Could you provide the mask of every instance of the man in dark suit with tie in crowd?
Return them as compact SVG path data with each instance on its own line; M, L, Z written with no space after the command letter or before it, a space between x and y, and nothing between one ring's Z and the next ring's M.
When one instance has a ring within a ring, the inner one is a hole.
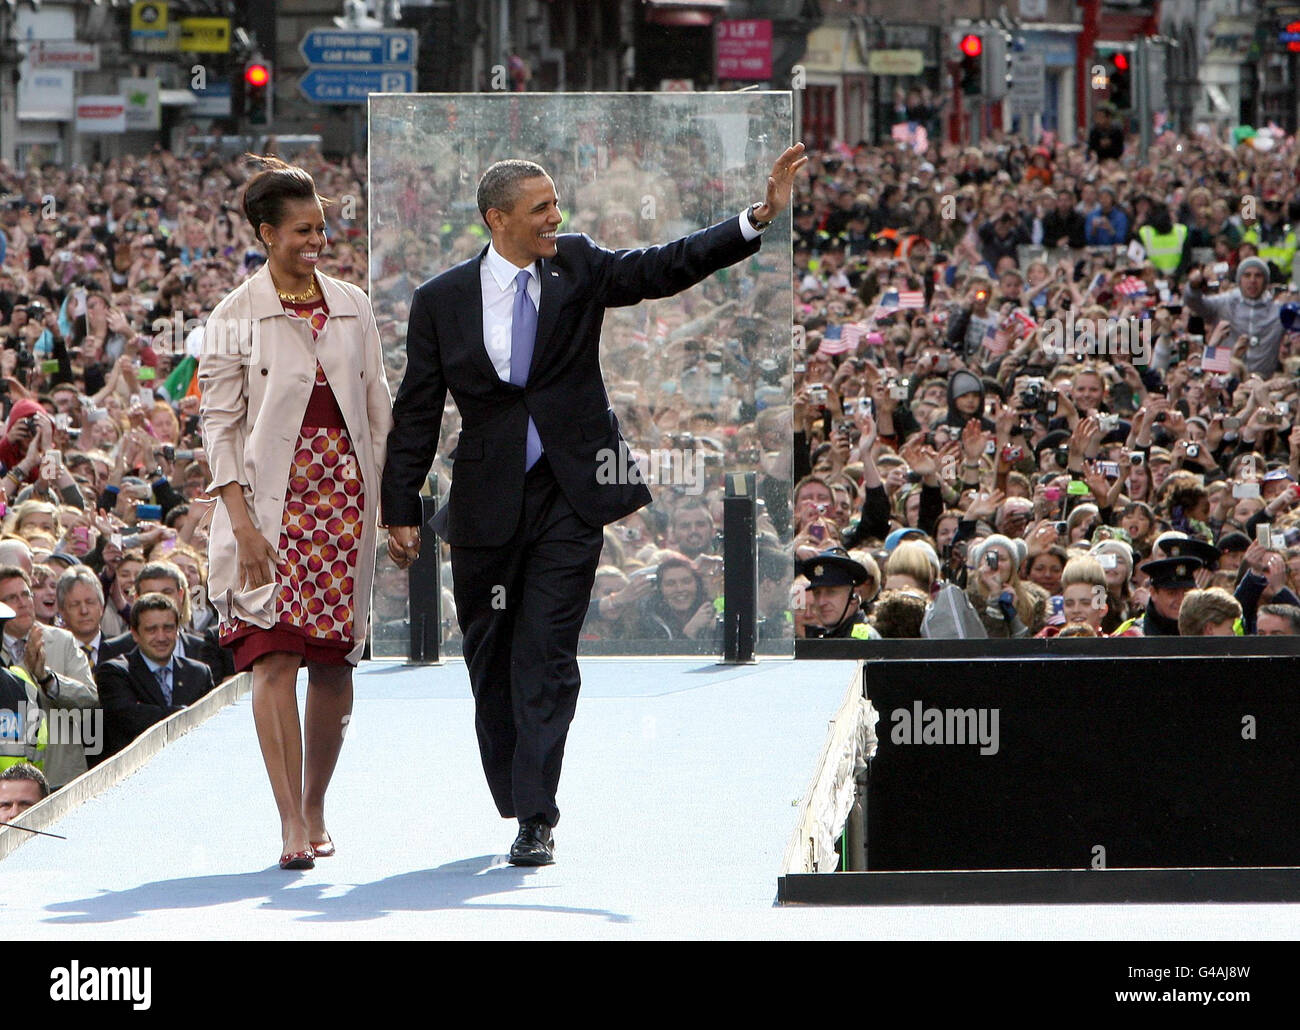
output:
M520 820L509 861L520 866L553 862L553 833L560 814L555 800L566 738L581 684L575 652L603 542L602 527L650 503L652 495L638 474L598 482L597 467L635 468L607 396L599 365L599 338L605 309L673 295L758 251L762 231L789 203L794 176L807 161L798 143L776 159L763 201L724 221L662 246L614 252L600 247L584 234L557 234L562 218L554 182L538 164L516 160L497 162L481 176L477 204L493 240L480 254L419 286L412 300L407 338L408 367L397 395L382 488L382 513L393 561L406 568L420 553L420 490L435 456L446 395L449 389L462 418L449 497L431 527L450 544L456 606L476 708L476 729L486 778L501 816Z
M100 699L104 710L104 757L114 755L152 725L194 703L214 688L212 674L205 664L175 654L180 618L179 610L170 598L160 593L151 593L137 599L132 606L130 616L131 632L137 646L128 654L102 662L97 669Z

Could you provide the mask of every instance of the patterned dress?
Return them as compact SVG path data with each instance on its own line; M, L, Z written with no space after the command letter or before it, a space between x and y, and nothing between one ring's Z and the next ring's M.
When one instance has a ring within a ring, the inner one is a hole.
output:
M237 669L244 671L259 657L270 652L289 652L319 664L342 665L355 645L353 630L355 575L362 533L365 500L359 467L341 410L321 365L317 361L314 387L300 428L289 476L278 543L276 623L268 630L236 619L221 625L221 640L234 650ZM287 315L309 321L314 342L325 325L329 314L322 297L308 303L283 303Z

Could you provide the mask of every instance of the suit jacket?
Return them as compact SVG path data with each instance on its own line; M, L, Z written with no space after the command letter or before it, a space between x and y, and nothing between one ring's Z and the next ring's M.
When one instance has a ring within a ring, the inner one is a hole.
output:
M605 309L675 294L759 250L761 238L746 241L735 215L720 223L661 246L614 252L596 245L586 234L558 234L556 257L537 262L541 290L536 341L526 386L516 386L500 378L484 345L480 264L487 249L421 285L413 296L407 338L408 366L395 402L382 489L382 518L388 526L416 526L421 522L420 491L435 455L446 396L449 389L462 418L449 497L432 522L433 529L453 546L500 546L515 532L522 504L527 420L531 414L560 489L579 516L594 527L613 522L651 502L651 494L634 467L606 393L599 363L599 338ZM598 468L617 473L598 480Z
M205 664L210 670L214 683L220 683L235 674L233 652L221 646L213 629L204 634L185 632L180 633L186 658ZM115 637L102 639L98 653L98 666L102 666L105 662L128 654L138 647L130 631Z
M69 708L92 709L100 705L96 682L87 658L73 635L65 629L46 625L42 627L46 665L55 678L48 691L40 690L40 703L43 708ZM62 786L86 771L87 761L83 744L69 740L50 743L44 770L52 786Z
M156 678L139 651L130 654L101 663L98 669L99 692L104 711L104 758L117 753L150 726L198 700L214 688L213 679L207 666L191 659L174 657L172 704L168 705Z

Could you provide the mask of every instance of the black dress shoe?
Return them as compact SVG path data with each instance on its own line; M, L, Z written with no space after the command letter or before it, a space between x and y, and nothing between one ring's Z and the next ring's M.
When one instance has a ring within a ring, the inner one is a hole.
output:
M554 841L551 827L539 818L521 821L519 834L510 848L509 863L518 866L542 866L554 863Z

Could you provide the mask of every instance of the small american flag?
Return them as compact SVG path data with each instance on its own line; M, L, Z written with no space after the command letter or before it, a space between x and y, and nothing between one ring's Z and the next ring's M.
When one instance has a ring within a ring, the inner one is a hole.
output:
M878 304L876 311L877 316L879 316L899 310L900 306L900 298L899 291L892 289L885 292L882 296Z
M1205 371L1223 374L1231 373L1231 348L1207 346L1204 350L1201 359L1200 367Z
M853 323L842 326L842 342L846 345L854 349L858 347L865 330L863 326L859 323Z
M1125 276L1114 287L1116 293L1124 297L1130 297L1145 296L1147 289L1145 281L1135 276Z
M924 293L920 291L903 290L898 292L899 309L924 309Z

